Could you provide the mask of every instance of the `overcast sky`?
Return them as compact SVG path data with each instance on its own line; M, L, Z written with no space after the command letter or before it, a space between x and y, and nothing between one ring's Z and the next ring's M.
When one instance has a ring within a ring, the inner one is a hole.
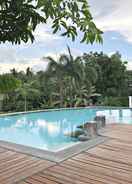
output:
M94 17L95 22L100 29L104 31L104 41L103 45L94 44L93 46L84 44L80 44L79 40L72 42L68 39L61 37L58 35L53 35L49 26L43 25L38 26L37 31L36 29L35 35L36 41L32 44L22 44L18 46L13 46L10 44L0 44L0 72L6 72L15 67L19 70L23 70L29 66L33 68L34 71L37 71L41 69L45 69L47 63L41 59L44 56L51 55L55 57L61 53L66 53L66 45L68 44L71 48L73 55L80 55L84 52L94 51L98 51L98 52L102 51L108 54L111 54L118 51L122 54L122 59L130 61L128 67L132 69L132 10L131 12L132 6L132 0L89 0L90 9Z

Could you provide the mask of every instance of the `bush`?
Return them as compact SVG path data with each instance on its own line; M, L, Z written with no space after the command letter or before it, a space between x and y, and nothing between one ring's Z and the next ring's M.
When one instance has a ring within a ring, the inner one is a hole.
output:
M107 106L111 106L122 107L122 106L127 107L129 102L128 101L128 97L105 97L103 101L103 105Z

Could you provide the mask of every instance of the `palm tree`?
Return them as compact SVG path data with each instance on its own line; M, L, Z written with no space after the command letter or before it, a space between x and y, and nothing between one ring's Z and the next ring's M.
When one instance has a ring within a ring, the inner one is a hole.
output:
M4 75L0 75L0 101L4 101L3 100L5 97L7 100L8 94L9 93L16 90L18 87L19 89L20 84L21 84L20 80L18 80L15 78L10 74L2 74Z
M75 107L78 106L88 106L89 104L91 95L94 94L95 90L95 87L93 86L89 86L89 87L88 89L86 85L85 85L81 86L81 87L77 92L75 96L75 103L74 101Z
M15 68L14 68L10 70L11 74L15 77L17 77L17 72Z
M4 75L0 75L0 93L4 94L8 94L7 93L14 90L19 87L20 83L21 82L12 76L13 75L7 74L2 74Z
M29 66L26 70L26 75L29 79L30 78L33 76L33 73L30 67Z
M24 110L26 113L27 109L27 97L30 95L34 93L39 94L39 90L34 87L34 85L36 81L33 81L29 83L25 83L21 84L21 86L16 90L17 96L22 96L24 99Z
M80 105L87 106L89 103L90 96L94 93L95 93L95 89L94 84L96 83L97 77L97 72L95 68L93 67L91 62L85 62L83 57L78 57L74 59L72 55L69 46L68 49L70 61L66 63L68 63L69 69L71 69L71 72L68 73L71 73L70 80L71 82L68 88L70 88L70 98L71 106L76 106ZM68 61L68 58L67 59Z
M67 74L65 78L65 93L67 93L66 97L68 106L72 107L73 105L74 97L76 88L81 84L82 79L84 76L84 67L83 63L81 59L81 57L77 57L75 58L72 56L70 48L67 45L68 53L70 54L66 55L63 55L63 60L64 60L66 64L65 68L66 70L66 74Z
M57 105L60 104L60 107L64 106L68 106L72 107L76 102L77 95L79 99L86 95L81 95L83 91L85 93L87 90L87 96L89 96L89 92L91 91L92 93L91 86L91 82L92 84L96 77L95 69L93 72L93 68L89 66L89 69L88 66L86 71L85 66L85 64L82 57L79 57L75 58L72 56L70 48L68 46L68 55L61 55L57 61L50 57L47 57L48 61L49 59L49 64L47 72L48 72L54 82L55 85L53 91L54 91L52 94L54 101L53 105ZM59 91L54 89L59 88ZM90 76L91 76L89 80L89 78L86 78ZM80 96L78 96L79 93L80 90ZM85 87L85 91L84 89Z
M57 61L50 57L45 58L48 59L49 63L48 67L47 72L50 76L50 79L54 81L55 85L59 88L59 93L60 107L64 106L63 105L63 92L65 87L64 86L64 77L66 73L66 63L65 56L63 55L61 55Z

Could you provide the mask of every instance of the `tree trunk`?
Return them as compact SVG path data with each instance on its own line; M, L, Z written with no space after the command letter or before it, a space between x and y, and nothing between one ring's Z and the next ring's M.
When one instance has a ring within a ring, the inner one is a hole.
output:
M73 99L72 94L72 86L70 84L70 107L72 107L72 99L73 101L72 97Z
M27 110L27 99L25 95L24 100L24 109L26 113Z
M61 80L59 81L60 89L60 93L59 91L60 95L60 107L63 107L63 84Z

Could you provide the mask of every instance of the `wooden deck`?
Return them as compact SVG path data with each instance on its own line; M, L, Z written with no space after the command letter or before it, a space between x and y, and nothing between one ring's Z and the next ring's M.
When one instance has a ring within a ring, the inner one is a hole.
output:
M14 183L21 180L22 179L31 175L42 170L51 166L54 165L53 163L45 160L43 160L33 157L23 154L12 151L2 148L0 148L0 184L7 184Z
M104 131L103 135L111 138L104 143L97 146L96 147L81 153L69 159L58 164L43 160L38 159L33 157L18 153L6 150L2 148L0 150L0 184L9 184L13 183L22 184L88 184L132 184L132 125L111 125ZM25 177L27 179L20 180Z

